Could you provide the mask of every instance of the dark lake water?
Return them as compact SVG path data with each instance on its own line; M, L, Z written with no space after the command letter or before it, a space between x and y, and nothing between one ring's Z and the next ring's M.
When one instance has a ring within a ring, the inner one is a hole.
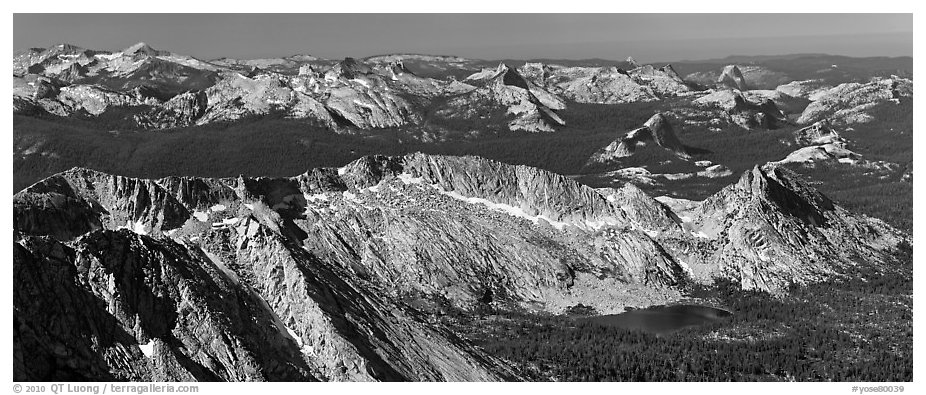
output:
M727 310L706 306L680 304L682 305L657 306L644 309L639 309L612 315L606 315L588 318L591 321L608 326L612 326L630 330L638 330L661 335L671 333L687 327L697 326L716 322L720 322L730 318L733 314Z

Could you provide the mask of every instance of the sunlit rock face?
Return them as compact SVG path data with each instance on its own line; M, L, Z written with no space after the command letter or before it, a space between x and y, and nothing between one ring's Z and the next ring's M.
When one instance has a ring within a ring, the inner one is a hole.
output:
M837 124L846 125L870 122L873 118L867 111L877 105L886 102L899 100L913 95L913 80L897 77L889 78L876 78L866 83L845 83L828 90L820 91L810 97L811 102L796 121L800 124L810 124L825 119Z
M685 146L680 142L666 116L662 114L655 114L640 128L632 130L598 151L590 157L588 163L607 163L618 159L633 156L638 146L652 143L675 154L684 159L690 159Z

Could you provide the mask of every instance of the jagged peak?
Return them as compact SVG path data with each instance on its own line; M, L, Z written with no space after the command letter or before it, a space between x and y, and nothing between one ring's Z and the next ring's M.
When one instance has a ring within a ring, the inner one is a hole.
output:
M656 113L648 119L643 125L650 129L654 131L664 131L666 130L671 132L672 128L667 118L661 113Z
M372 69L366 64L352 57L345 57L344 59L331 67L326 74L334 72L337 76L350 79L362 75L368 74L372 72Z
M722 73L730 73L740 75L742 75L741 69L737 65L733 64L729 64L731 65L727 65L722 69Z
M732 64L724 67L720 75L717 80L717 83L740 90L748 90L748 86L744 76L738 65Z
M500 70L499 74L496 78L500 77L503 84L510 86L515 86L526 90L530 89L528 84L525 78L518 73L516 69L510 68L506 65L502 64L504 67L503 69L500 65L499 70Z
M617 158L632 156L636 150L637 145L649 141L654 141L657 145L670 151L682 158L688 160L690 157L685 147L678 139L667 117L661 113L656 113L647 120L642 127L632 130L621 137L613 143L591 158L594 161L596 157L600 161L606 161L612 158ZM613 150L608 149L613 146Z
M149 56L162 56L171 54L167 51L158 50L152 47L144 42L140 42L126 48L122 50L122 53L128 55L143 54Z
M658 69L668 75L670 77L674 79L676 79L680 81L683 79L681 77L670 63Z
M784 213L802 220L815 226L825 225L825 218L823 212L832 210L836 207L830 199L808 184L792 171L774 163L768 163L764 165L756 165L750 170L745 171L733 188L745 193L752 198L773 203Z
M544 215L556 221L575 222L585 227L585 219L594 221L601 220L612 224L626 220L618 209L610 205L603 195L592 188L564 176L541 169L522 165L513 165L476 156L458 156L432 155L418 152L401 156L389 156L375 155L362 157L337 170L338 174L347 186L354 188L364 188L374 186L389 175L395 176L406 174L449 191L468 197L483 199L496 203L525 208L540 215ZM533 187L529 189L522 188L528 181Z
M396 59L390 63L389 67L394 76L402 75L403 74L407 74L414 75L405 65L402 59Z
M64 52L68 53L73 52L82 52L87 50L82 47L75 45L67 43L59 43L46 48L46 51L53 52L51 51L58 52Z

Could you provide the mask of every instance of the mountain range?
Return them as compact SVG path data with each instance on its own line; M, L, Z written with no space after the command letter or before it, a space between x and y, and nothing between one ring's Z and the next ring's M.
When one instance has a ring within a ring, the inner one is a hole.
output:
M777 89L776 84L792 83L787 74L759 65L726 65L718 76L696 72L683 78L672 65L656 67L625 60L626 69L618 66L564 66L555 64L525 63L518 68L505 64L478 69L487 62L447 56L395 55L337 61L321 59L305 54L276 59L238 60L226 58L208 61L152 48L143 42L117 52L91 50L65 44L14 53L14 113L99 116L116 108L129 108L126 121L137 128L157 130L237 120L249 116L282 113L291 118L312 120L334 130L369 129L440 124L442 119L478 123L489 117L489 126L498 130L549 132L566 124L556 112L565 109L569 102L607 104L655 101L673 97L690 97L695 107L722 110L706 113L714 119L746 127L777 128L773 119L783 119L780 109L785 107L800 125L814 122L821 112L837 112L835 116L855 122L865 115L838 114L848 102L861 101L867 103L912 94L912 81L895 76L880 80L889 93L883 94L875 84L829 86L828 77L806 82L817 85L820 94L809 98L793 90ZM765 86L775 92L746 95L749 90ZM473 71L462 80L453 71ZM411 70L421 68L430 76L420 76ZM793 105L803 99L805 107ZM832 86L832 93L821 93Z
M576 355L564 353L542 354L536 343L519 350L520 338L503 338L509 354L478 340L492 329L512 325L532 334L555 337L540 324L553 317L568 319L555 330L587 330L586 316L605 318L655 306L694 303L730 308L731 291L736 298L803 306L802 290L858 284L879 288L889 276L905 276L912 239L912 59L862 59L816 55L745 58L654 65L625 61L488 61L449 56L398 54L331 60L303 54L267 59L199 59L138 44L119 51L99 51L63 44L14 53L13 340L15 381L516 381L536 379ZM709 346L725 339L772 349L770 338L796 339L802 349L829 350L777 322L768 330L767 318L735 318L727 332L719 326L668 338L618 333L656 348L689 340ZM847 312L821 336L865 337ZM812 369L785 371L762 367L756 378L806 379ZM879 289L856 304L825 304L833 312L889 297ZM913 340L893 331L885 334L899 350ZM582 342L605 333L597 326L580 336ZM887 319L879 309L871 320Z
M151 180L129 178L76 168L42 181L14 195L14 348L21 351L14 360L17 380L484 380L518 379L504 364L472 348L443 327L421 319L421 311L450 308L469 311L484 303L556 313L581 303L603 313L677 300L682 281L734 280L745 288L779 293L791 286L840 277L851 267L891 265L894 250L910 238L878 220L848 213L790 171L770 165L746 171L736 182L693 208L677 211L628 184L619 189L596 190L543 170L480 159L416 154L400 157L367 156L340 168L318 168L295 177L210 179L177 177Z

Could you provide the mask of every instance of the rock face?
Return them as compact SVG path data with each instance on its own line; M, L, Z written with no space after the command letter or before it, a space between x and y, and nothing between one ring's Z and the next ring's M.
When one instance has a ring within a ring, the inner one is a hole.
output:
M551 92L581 103L591 103L608 104L655 101L665 97L679 96L688 93L690 89L669 64L658 69L648 65L634 68L628 72L616 67L567 67L537 63L527 63L518 70L528 79Z
M522 166L510 166L478 158L437 157L418 154L399 158L367 157L341 169L317 169L289 179L216 179L174 178L141 181L77 168L52 177L21 191L14 199L16 300L16 379L215 380L477 380L517 379L502 365L440 327L420 320L403 301L470 308L481 303L541 304L555 312L582 301L615 312L626 303L644 304L664 298L683 271L645 232L659 232L643 221L647 205L645 194L623 202L635 214L631 215L594 190L557 175ZM42 315L52 297L62 313Z
M22 380L62 379L155 380L353 380L472 380L481 381L517 378L502 366L446 331L422 321L333 262L326 262L283 235L279 216L255 200L256 212L227 199L225 207L210 199L237 198L236 191L250 197L248 186L260 191L261 181L229 180L223 182L171 179L157 181L129 179L76 169L43 181L17 195L14 211L17 225L14 259L16 276L16 378ZM202 222L210 217L233 217L236 221ZM45 314L46 305L52 300L60 313Z
M714 110L719 110L722 118L728 122L738 125L743 128L748 129L761 128L772 129L787 121L785 116L772 100L763 98L756 101L747 99L739 90L719 90L701 97L693 101L694 105L703 109Z
M675 154L684 159L691 159L685 147L678 139L668 119L662 114L655 114L640 128L632 130L598 151L589 158L588 163L606 163L621 158L632 156L638 147L649 143L653 143Z
M823 119L827 119L836 124L845 125L870 122L873 118L866 111L878 104L907 97L913 97L913 80L896 77L891 78L876 78L867 83L845 83L831 89L817 93L811 97L812 101L797 120L798 124L809 124Z
M313 120L337 132L345 128L370 129L398 127L422 123L422 110L434 99L467 92L476 88L467 84L418 77L400 62L370 64L351 58L338 62L329 62L306 56L297 56L274 60L240 61L225 59L212 63L155 49L142 42L119 52L90 51L70 46L55 47L41 51L26 51L14 55L14 68L23 70L14 76L14 111L23 114L51 113L64 117L79 113L97 117L113 107L127 107L140 128L161 129L233 121L252 116L279 116ZM556 108L564 107L557 97L542 96L543 102ZM546 118L561 121L551 110ZM36 86L35 73L43 79ZM509 102L516 103L520 99L509 97ZM299 73L289 73L290 69L298 69ZM55 87L42 90L38 86Z
M810 99L832 88L832 86L826 85L824 81L820 80L803 80L799 81L792 81L786 84L780 85L775 88L777 91L789 96L799 98Z
M819 144L836 140L841 140L839 135L828 120L824 119L806 127L800 129L794 132L795 141L797 144L805 146L815 144Z
M66 116L78 114L99 115L113 107L130 107L158 103L156 98L140 98L128 93L111 90L101 86L93 85L74 85L66 86L57 81L50 80L43 77L39 77L30 83L30 89L14 89L14 98L26 102L49 113L61 116ZM14 108L14 113L23 111Z
M560 98L527 80L515 70L502 63L496 69L486 69L467 78L464 82L477 87L467 93L453 97L437 111L438 115L447 119L466 120L483 117L487 114L500 114L507 124L507 128L513 131L542 132L552 132L556 126L561 126L566 124L555 111L565 109L565 104Z
M206 113L208 106L208 96L204 91L193 92L191 91L175 96L163 104L152 110L146 113L135 116L135 120L138 125L144 128L153 129L164 129L192 125Z
M737 183L725 188L699 205L689 225L692 230L719 244L706 261L711 262L705 265L688 262L696 276L721 273L720 277L735 279L745 289L782 290L789 284L804 284L838 274L841 269L864 263L890 263L893 248L907 237L879 220L851 214L805 183L795 173L783 168L770 164L744 173Z
M840 268L856 264L884 264L895 245L910 238L878 221L848 213L782 168L765 167L746 172L741 180L702 203L691 203L679 214L629 184L617 189L596 190L550 172L477 158L415 154L399 157L367 156L340 168L319 168L291 178L244 178L209 179L178 177L144 181L76 168L44 180L14 195L14 380L53 380L428 380L479 381L519 379L502 363L486 355L422 313L456 308L468 312L486 305L523 308L558 313L580 303L604 313L678 300L677 283L687 278L708 282L716 278L732 279L746 288L779 292L792 283L812 282L838 275Z
M745 91L749 89L746 80L738 66L734 65L728 65L723 68L716 82L720 86L733 89L737 89L741 91Z
M863 158L863 156L851 150L849 146L850 142L840 136L829 121L825 119L794 132L795 142L803 147L796 150L783 159L775 162L779 164L794 163L812 167L819 162L835 162L872 169L885 170L894 170L899 168L899 164L882 161L871 161Z
M794 79L781 72L769 69L762 65L744 64L731 64L724 67L720 70L715 71L697 72L686 75L685 80L702 85L706 87L712 87L718 89L735 89L743 91L751 89L774 89L778 86Z
M795 114L801 114L810 102L808 99L789 95L779 90L751 90L742 92L744 96L748 101L755 102L762 102L766 100L772 101L781 112L786 115Z

